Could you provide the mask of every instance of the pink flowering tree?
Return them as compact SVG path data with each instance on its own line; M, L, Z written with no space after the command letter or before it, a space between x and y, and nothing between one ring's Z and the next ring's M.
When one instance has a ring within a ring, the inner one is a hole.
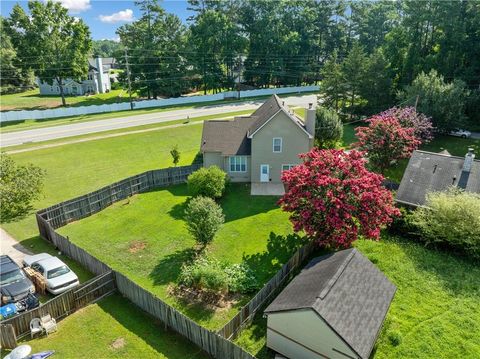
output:
M395 117L391 116L380 116L378 115L366 120L368 127L356 127L356 135L359 141L353 144L354 147L365 152L371 165L383 174L388 167L397 160L410 157L411 153L418 148L421 142L416 136L414 127L403 127Z
M402 108L398 107L393 107L379 114L378 116L386 118L393 117L397 119L404 128L413 128L416 136L422 143L426 143L430 142L433 138L433 127L432 123L431 118L421 113L416 111L415 107L406 107Z
M341 150L321 150L314 148L310 152L300 155L304 163L282 173L282 179L286 185L286 192L279 202L283 210L290 213L290 219L296 232L303 230L306 234L321 245L338 248L346 248L361 235L367 238L378 240L382 226L389 224L395 216L401 215L394 205L392 193L382 186L383 176L369 171L366 167L366 160L361 152L353 150L348 153Z

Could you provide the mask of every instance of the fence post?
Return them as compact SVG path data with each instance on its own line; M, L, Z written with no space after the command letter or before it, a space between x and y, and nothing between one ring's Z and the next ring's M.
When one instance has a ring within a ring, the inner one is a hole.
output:
M3 325L5 324L1 324L0 327L0 344L1 348L8 349L14 349L17 345L17 340L15 332L13 325L9 324Z

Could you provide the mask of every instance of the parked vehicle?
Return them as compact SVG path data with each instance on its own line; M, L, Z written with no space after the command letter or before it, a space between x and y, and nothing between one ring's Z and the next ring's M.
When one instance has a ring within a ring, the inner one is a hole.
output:
M467 130L459 129L454 129L448 133L449 135L464 138L470 138L471 136L471 132Z
M35 255L27 256L24 259L23 264L30 267L41 274L45 280L47 290L52 294L57 295L79 285L79 281L77 275L63 262L58 258L45 253Z
M21 268L7 255L0 255L0 283L1 303L2 305L11 303L15 303L26 298L30 294L35 293L35 288L33 284L26 276Z

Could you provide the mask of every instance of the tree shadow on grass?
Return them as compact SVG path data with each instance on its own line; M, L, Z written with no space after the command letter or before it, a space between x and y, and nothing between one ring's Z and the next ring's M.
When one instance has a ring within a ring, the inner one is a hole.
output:
M291 234L284 236L270 232L269 238L267 244L267 248L265 252L249 255L244 255L243 262L249 266L254 272L260 284L262 284L266 282L281 269L282 265L286 263L299 247L305 245L308 241L307 237L302 237L297 234Z
M107 313L126 329L140 338L148 345L167 358L181 357L196 358L208 358L207 354L201 350L195 345L183 337L172 330L166 329L163 323L148 314L133 306L131 302L117 295L112 295L98 302L99 307L106 313Z
M225 223L257 215L262 213L266 213L272 210L278 209L277 201L280 197L270 196L250 196L250 185L243 183L231 183L227 188L223 197L217 201L221 206L225 216ZM188 202L186 201L181 203L174 205L168 213L175 219L183 219L186 206ZM175 196L190 196L186 185L170 186L166 190Z
M451 249L442 249L428 248L420 244L402 237L394 236L396 237L390 237L385 241L396 242L402 245L402 249L418 270L432 274L441 282L443 287L447 289L456 296L460 295L469 297L474 296L480 298L480 269L479 262L458 253L450 253Z

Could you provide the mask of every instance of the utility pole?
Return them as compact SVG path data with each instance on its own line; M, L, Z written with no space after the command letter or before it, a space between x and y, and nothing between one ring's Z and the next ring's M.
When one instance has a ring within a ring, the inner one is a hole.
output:
M130 69L128 60L127 49L127 48L125 47L124 51L126 68L127 74L128 87L130 106L132 111L133 109L133 105L131 92L131 88Z

